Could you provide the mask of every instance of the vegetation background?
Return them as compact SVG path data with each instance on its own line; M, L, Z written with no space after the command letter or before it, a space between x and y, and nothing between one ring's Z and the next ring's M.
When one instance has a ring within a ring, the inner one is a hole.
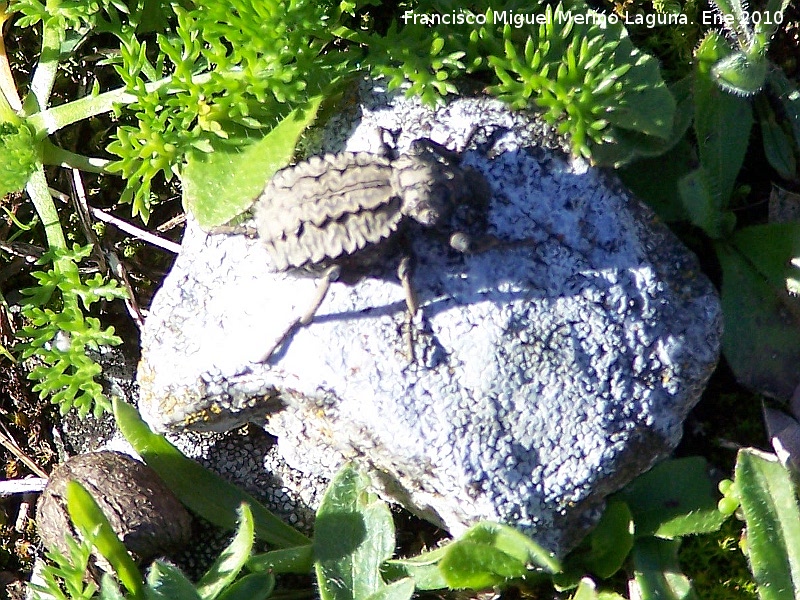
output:
M303 543L285 562L286 571L308 572L316 564L317 592L324 597L400 598L422 589L506 589L505 597L751 598L796 598L800 592L800 513L790 472L775 459L748 448L769 449L764 404L795 417L800 358L800 245L798 160L800 156L800 9L788 0L766 0L763 6L747 6L737 0L568 1L554 2L357 1L7 0L0 1L0 292L0 436L7 480L49 470L57 458L50 427L67 411L99 415L113 407L100 382L102 349L121 344L135 354L141 312L170 265L186 211L208 227L226 222L247 210L258 189L224 189L225 204L203 193L219 176L219 163L238 159L242 173L266 177L291 160L305 128L336 110L360 76L378 77L432 104L462 93L491 93L520 110L537 111L568 139L574 153L613 170L662 216L696 253L721 293L726 320L723 361L688 424L678 456L619 494L598 530L561 566L512 532L484 524L442 552L411 561L386 562L394 548L394 531L384 506L363 494L364 476L346 470L332 487L349 511L370 517L372 550L332 566L319 559L324 519L319 524L313 552ZM117 562L118 581L107 579L101 592L82 582L90 545L58 559L45 593L58 597L152 597L166 581L191 598L270 596L277 558L252 558L252 538L260 529L259 511L240 508L238 533L231 545L225 578L212 571L197 587L163 564L143 583L135 567ZM0 503L0 565L8 593L18 595L29 573L37 541L26 498L12 497ZM99 548L117 548L88 500L76 489L73 504L85 509L77 519ZM486 15L486 23L438 27L401 22L405 12ZM546 24L518 28L493 21L493 10L545 14ZM620 16L607 27L554 18L566 11ZM357 564L370 583L352 579L348 596L336 595L330 584ZM657 26L626 24L649 16L683 16L684 24ZM142 433L154 463L172 451ZM702 25L702 14L723 16L722 26ZM790 466L797 454L784 443L782 461ZM228 514L234 520L239 497L232 490ZM133 427L137 420L118 406L116 414ZM645 515L670 505L653 523ZM726 477L717 495L705 489ZM438 591L435 598L465 593ZM326 539L337 537L334 520Z

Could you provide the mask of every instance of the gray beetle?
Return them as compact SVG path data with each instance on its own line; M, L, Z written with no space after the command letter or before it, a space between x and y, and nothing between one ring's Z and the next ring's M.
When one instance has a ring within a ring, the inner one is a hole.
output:
M486 204L488 185L474 169L462 167L459 155L427 139L413 141L409 152L393 159L376 154L344 152L313 157L277 172L256 201L254 211L258 235L270 255L275 271L304 270L322 276L314 301L304 315L295 320L266 354L264 361L299 327L310 323L326 294L331 281L339 278L350 283L358 280L383 258L409 222L413 221L427 228L446 230L451 227L451 218L460 206L477 207ZM398 273L406 293L409 315L417 313L418 306L410 281L410 257L404 256L400 262ZM463 252L468 250L469 240L463 232L450 229L453 247Z

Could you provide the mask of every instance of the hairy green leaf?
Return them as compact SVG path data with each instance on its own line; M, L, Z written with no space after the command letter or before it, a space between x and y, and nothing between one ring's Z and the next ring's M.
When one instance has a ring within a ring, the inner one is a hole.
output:
M800 381L797 366L800 362L800 337L796 334L800 326L800 307L787 291L786 282L792 275L791 259L800 256L800 223L790 222L747 227L739 231L729 240L718 242L715 247L722 269L722 306L727 319L723 337L723 351L736 377L742 384L775 397L789 400Z
M263 138L244 147L227 147L220 145L211 153L196 151L191 152L182 175L184 206L197 220L201 227L208 229L226 223L250 207L275 172L288 164L294 154L298 138L314 119L322 97L315 97L303 111L296 110L286 117Z
M636 537L656 536L670 539L686 535L717 531L727 517L719 513L717 506L719 496L709 476L707 462L699 456L664 461L635 480L615 496L625 502L629 506L635 525Z
M735 471L735 482L746 524L746 544L748 557L761 600L795 600L800 594L800 511L792 478L776 457L745 448L738 453Z
M354 466L346 465L337 475L329 486L318 509L315 527L314 547L317 578L321 599L326 600L360 600L380 591L385 585L380 574L380 565L392 555L395 543L393 522L387 505L368 491L369 477L358 472Z

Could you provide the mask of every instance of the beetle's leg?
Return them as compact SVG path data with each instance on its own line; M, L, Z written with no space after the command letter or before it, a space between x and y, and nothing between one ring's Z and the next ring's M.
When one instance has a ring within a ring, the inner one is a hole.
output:
M397 272L405 293L407 306L409 314L413 317L419 309L419 303L411 281L411 277L413 270L413 262L411 256L405 255L400 261Z
M285 343L290 336L300 328L305 326L311 323L317 311L323 302L330 287L330 283L338 278L341 272L341 267L338 265L333 265L324 271L317 287L314 299L305 313L301 316L293 320L287 328L258 362L268 362L277 349Z
M408 362L412 363L416 362L414 326L414 318L419 309L419 302L411 281L411 277L413 270L413 263L412 258L408 255L404 255L401 260L398 267L397 273L405 293L407 307L406 318L404 326L404 338L406 346Z

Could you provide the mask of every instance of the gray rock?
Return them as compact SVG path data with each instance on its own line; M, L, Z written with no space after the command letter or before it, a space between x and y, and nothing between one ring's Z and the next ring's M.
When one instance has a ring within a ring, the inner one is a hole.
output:
M376 96L368 100L345 146L326 144L326 151L380 151L381 128L396 132L401 153L415 138L426 137L459 151L475 127L509 129L496 143L472 146L464 152L463 164L480 171L492 189L488 233L511 243L466 256L449 249L445 237L412 229L410 245L417 262L412 281L422 307L411 327L418 362L408 363L405 295L395 273L396 261L353 286L334 282L311 325L298 329L268 363L259 362L265 351L312 301L315 279L267 271L269 256L258 241L241 236L208 235L190 225L178 261L154 300L142 339L140 411L157 430L226 429L248 420L261 423L279 439L280 451L289 464L315 476L329 476L347 459L369 467L383 493L456 534L479 518L514 523L559 555L573 547L598 516L605 497L668 454L680 440L683 419L696 402L718 358L722 314L717 296L693 257L652 213L601 172L537 145L542 125L487 99L462 99L434 112L411 100Z

